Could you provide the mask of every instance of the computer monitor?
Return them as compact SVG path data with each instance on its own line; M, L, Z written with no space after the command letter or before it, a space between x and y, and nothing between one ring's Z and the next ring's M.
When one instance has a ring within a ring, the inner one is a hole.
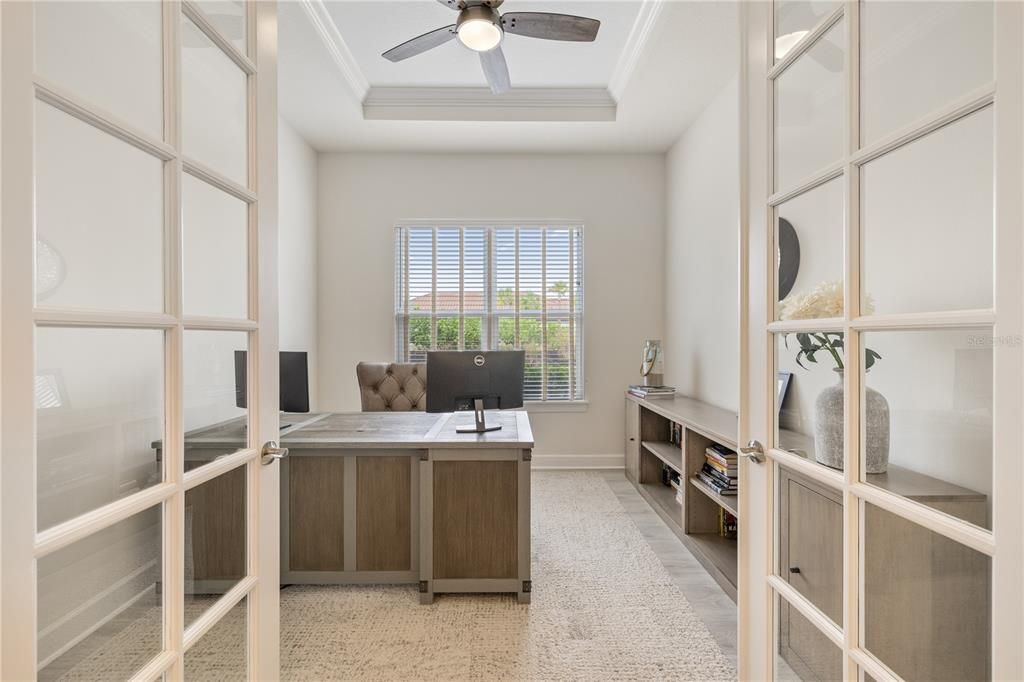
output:
M284 412L301 413L309 412L309 389L307 353L298 351L281 351L279 358L279 409ZM247 351L237 349L234 353L235 385L236 389L236 405L241 408L247 407Z
M444 412L466 410L475 410L475 425L471 427L456 427L459 433L492 431L500 429L500 425L486 426L484 418L484 409L506 409L522 407L525 357L524 351L436 351L427 353L427 412Z

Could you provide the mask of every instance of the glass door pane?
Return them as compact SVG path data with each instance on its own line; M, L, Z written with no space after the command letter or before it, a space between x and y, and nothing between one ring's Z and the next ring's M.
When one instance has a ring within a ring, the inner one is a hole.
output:
M777 61L784 58L789 51L815 27L841 4L838 0L782 0L775 3L775 31L774 56Z
M182 201L182 228L184 283L184 312L189 315L242 319L248 318L248 205L243 201L201 180L186 174L183 178Z
M843 177L829 181L776 206L776 250L778 266L777 290L779 300L776 315L779 320L842 318L844 313L844 253L845 197Z
M776 443L779 448L831 469L843 471L845 458L845 439L843 370L846 361L843 333L832 331L808 331L775 335L777 376L776 407Z
M985 680L990 678L990 590L991 558L869 503L863 506L863 639L866 649L897 674L907 680Z
M775 82L775 191L784 191L809 178L815 173L840 160L844 152L845 89L844 62L846 34L844 21L840 21L794 62Z
M183 17L181 26L182 42L182 130L183 150L186 156L199 162L242 186L248 186L248 166L247 75L187 17Z
M775 680L787 682L840 682L843 678L843 652L835 644L798 610L781 597L776 597L778 625L776 633Z
M164 334L159 330L72 328L42 327L36 331L37 525L42 531L162 482L162 441L164 433Z
M777 507L779 511L777 525L779 534L778 575L839 626L843 623L843 504L841 492L780 466Z
M248 598L243 598L209 631L184 654L184 679L190 682L241 682L248 679L248 640L247 636Z
M42 308L86 308L123 311L160 312L164 311L164 203L163 199L164 163L159 159L48 104L37 101L35 108L36 302ZM97 172L97 161L102 159L102 172Z
M186 628L207 610L225 593L247 575L247 487L246 468L241 466L188 490L185 495L185 614L184 623Z
M991 308L993 304L994 270L993 264L995 189L994 108L989 106L864 165L861 170L861 193L863 300L864 313L908 313ZM913 262L913 276L908 278L908 264Z
M968 2L911 2L887 0L863 0L861 8L861 142L864 147L994 81L994 2L983 0Z
M123 680L129 678L163 650L162 549L161 506L155 506L46 556L38 561L38 680Z
M959 330L864 332L862 343L879 357L864 378L864 478L867 483L984 528L991 528L991 507L993 472L993 339L989 330L979 328Z
M35 26L35 69L39 75L99 109L110 113L154 139L163 139L163 81L162 8L160 2L78 1L50 1L33 3ZM38 135L37 140L45 141L46 135Z

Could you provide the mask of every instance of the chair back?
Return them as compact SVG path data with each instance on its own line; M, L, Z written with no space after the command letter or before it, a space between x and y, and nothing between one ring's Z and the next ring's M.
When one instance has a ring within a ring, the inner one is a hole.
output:
M386 411L425 411L427 382L425 363L403 363L359 362L356 369L357 377L360 390L361 408L363 412Z

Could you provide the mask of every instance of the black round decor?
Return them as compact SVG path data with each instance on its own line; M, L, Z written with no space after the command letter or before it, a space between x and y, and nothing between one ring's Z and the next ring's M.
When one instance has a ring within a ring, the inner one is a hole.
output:
M789 221L780 217L778 221L778 297L781 301L790 293L796 280L800 263L800 247L798 238L795 230Z

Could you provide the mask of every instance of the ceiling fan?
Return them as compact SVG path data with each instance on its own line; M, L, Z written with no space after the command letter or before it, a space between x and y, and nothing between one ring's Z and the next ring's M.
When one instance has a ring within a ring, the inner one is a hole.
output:
M479 53L482 67L493 94L502 94L511 88L508 69L501 45L505 33L550 40L581 42L595 41L601 22L595 19L563 14L540 12L513 12L501 14L496 10L504 0L436 0L459 13L456 23L429 32L407 41L383 53L383 57L393 62L398 62L439 46L457 37L464 46Z

